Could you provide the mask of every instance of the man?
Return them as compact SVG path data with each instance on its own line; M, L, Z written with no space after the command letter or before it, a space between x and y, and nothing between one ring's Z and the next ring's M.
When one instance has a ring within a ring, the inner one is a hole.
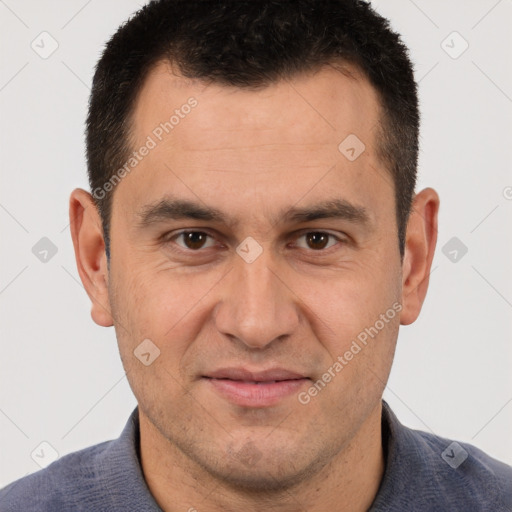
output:
M90 511L258 511L511 510L512 469L474 447L403 427L382 398L392 363L399 327L416 321L425 298L436 240L439 197L430 187L415 194L419 118L416 86L406 49L384 20L361 0L242 1L238 0L159 0L144 7L112 36L95 73L87 126L87 153L91 193L74 189L70 201L71 230L79 274L91 300L93 321L102 326L114 325L124 368L138 404L120 438L63 457L46 469L11 484L0 493L0 510Z

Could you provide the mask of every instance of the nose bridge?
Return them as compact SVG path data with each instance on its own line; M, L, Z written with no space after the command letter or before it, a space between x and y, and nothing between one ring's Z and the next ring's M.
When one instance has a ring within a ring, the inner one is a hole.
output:
M246 345L252 348L263 348L279 337L292 333L298 322L298 316L293 299L293 295L276 275L277 271L269 250L265 250L253 261L237 256L234 263L235 267L229 274L229 284L224 293L216 313L216 322L218 330L226 335L237 338Z

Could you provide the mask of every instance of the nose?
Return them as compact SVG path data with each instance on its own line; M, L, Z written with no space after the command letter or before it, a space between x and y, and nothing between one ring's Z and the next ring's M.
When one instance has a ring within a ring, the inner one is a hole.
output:
M285 276L265 250L254 262L249 263L236 255L233 269L223 282L222 296L215 308L214 316L217 329L223 334L240 341L248 347L254 349L263 349L273 342L293 333L299 322L299 310L296 297L287 285Z

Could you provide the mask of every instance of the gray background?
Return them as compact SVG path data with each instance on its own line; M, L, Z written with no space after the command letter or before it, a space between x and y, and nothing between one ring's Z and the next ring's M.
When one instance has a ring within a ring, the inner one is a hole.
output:
M0 0L1 69L0 82L0 182L0 338L0 487L49 463L55 457L117 436L135 404L120 362L113 329L98 328L90 319L90 304L76 271L67 218L69 192L76 186L87 188L83 136L83 128L93 68L105 41L140 4L129 0ZM512 108L511 43L512 1L381 0L373 3L401 34L410 48L419 82L423 117L419 188L432 185L441 195L439 239L428 296L419 320L414 325L401 328L396 358L385 396L403 423L452 439L469 442L512 465L512 341L512 235L512 185L511 162ZM53 253L43 237L47 237L58 251Z

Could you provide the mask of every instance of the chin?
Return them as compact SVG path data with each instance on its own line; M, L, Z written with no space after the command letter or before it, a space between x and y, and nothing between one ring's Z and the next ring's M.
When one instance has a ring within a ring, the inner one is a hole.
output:
M323 457L310 461L302 460L295 454L284 455L281 450L274 450L265 454L260 452L256 444L250 442L236 453L227 454L222 460L225 465L217 465L203 468L215 477L234 489L242 490L248 493L281 493L285 490L291 490L296 486L311 478L317 471L328 462Z
M237 464L229 468L222 468L226 470L218 472L219 467L212 471L219 480L223 480L225 484L239 491L242 490L248 493L253 493L258 494L265 493L269 494L276 493L281 493L285 490L290 490L305 480L313 472L307 471L301 473L289 472L294 469L288 465L288 471L284 473L275 467L258 465L257 467L248 467Z

